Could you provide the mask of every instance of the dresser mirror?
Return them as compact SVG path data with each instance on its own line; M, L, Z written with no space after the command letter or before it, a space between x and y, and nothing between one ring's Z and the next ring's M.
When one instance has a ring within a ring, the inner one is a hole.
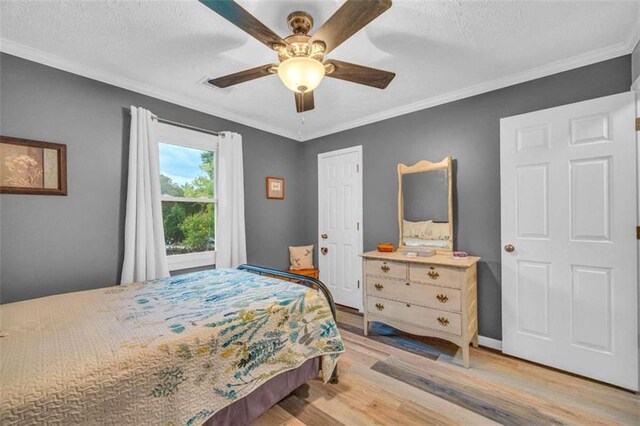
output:
M399 188L398 197L399 248L416 249L453 250L452 168L452 160L450 156L436 163L424 160L410 166L403 164L398 164L398 184Z

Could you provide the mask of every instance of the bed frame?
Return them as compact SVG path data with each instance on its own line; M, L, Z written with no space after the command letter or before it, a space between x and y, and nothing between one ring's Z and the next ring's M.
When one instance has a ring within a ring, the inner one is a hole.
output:
M279 270L254 265L244 264L237 267L237 269L260 275L270 276L303 285L314 290L318 290L323 294L329 305L335 322L337 322L336 307L331 293L325 284L319 280L311 277L291 273ZM338 367L337 364L330 379L330 383L335 384L339 383Z

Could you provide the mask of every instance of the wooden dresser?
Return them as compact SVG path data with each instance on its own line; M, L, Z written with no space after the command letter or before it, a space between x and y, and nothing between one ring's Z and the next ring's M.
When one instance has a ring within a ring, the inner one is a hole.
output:
M365 335L367 335L370 321L378 321L414 335L438 337L449 341L461 347L464 367L469 367L469 344L477 345L478 334L477 313L477 274L476 265L480 258L471 256L463 260L453 259L450 253L424 257L410 258L398 252L388 253L374 251L363 254Z

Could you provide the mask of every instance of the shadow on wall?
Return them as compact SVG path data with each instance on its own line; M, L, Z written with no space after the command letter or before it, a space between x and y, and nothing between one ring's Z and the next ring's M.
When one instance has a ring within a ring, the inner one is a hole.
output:
M129 145L131 116L129 107L122 108L122 109L122 149L121 153L122 169L120 185L120 190L119 221L120 227L118 235L118 242L117 247L118 253L117 260L124 259L124 243L126 207L128 176ZM121 278L122 272L122 260L116 266L118 280Z
M453 219L454 225L453 230L454 246L454 250L461 250L458 247L458 199L457 180L458 160L454 158L452 161L452 195Z

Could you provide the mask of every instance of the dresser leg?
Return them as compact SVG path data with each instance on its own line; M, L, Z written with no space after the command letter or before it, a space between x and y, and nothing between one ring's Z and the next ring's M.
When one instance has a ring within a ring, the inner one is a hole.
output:
M477 329L472 339L472 344L474 348L478 348L478 332Z
M364 336L368 336L369 322L365 320L364 325Z
M469 368L469 344L467 343L465 344L463 344L462 349L463 365L465 368Z

